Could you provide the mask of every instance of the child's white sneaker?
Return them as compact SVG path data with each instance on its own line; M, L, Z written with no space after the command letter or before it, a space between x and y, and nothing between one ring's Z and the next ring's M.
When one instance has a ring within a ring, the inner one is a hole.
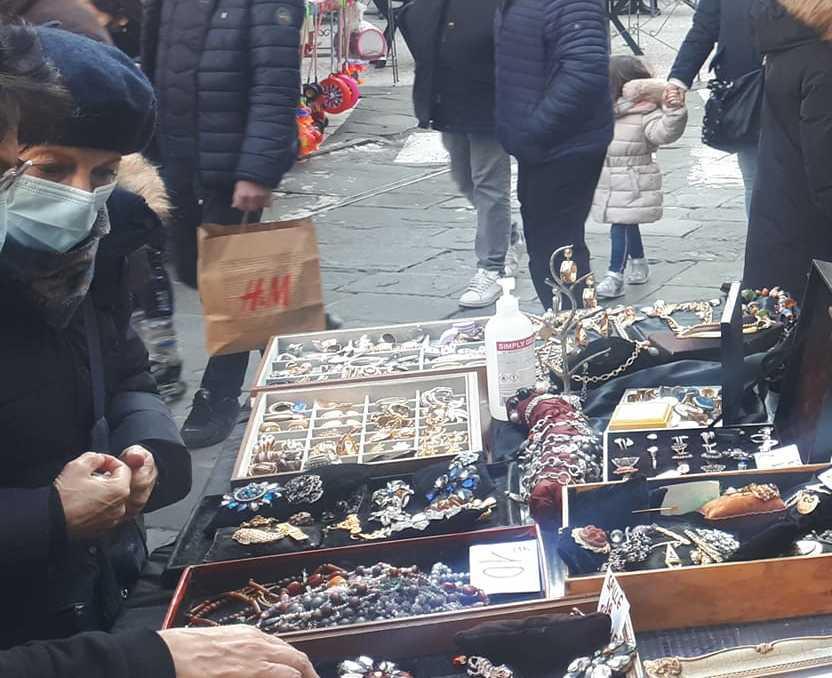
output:
M630 259L628 269L626 275L626 283L631 284L638 285L647 283L649 279L649 266L646 258L637 259L633 258Z
M596 287L596 293L599 298L608 299L617 298L624 295L624 279L623 274L609 271Z

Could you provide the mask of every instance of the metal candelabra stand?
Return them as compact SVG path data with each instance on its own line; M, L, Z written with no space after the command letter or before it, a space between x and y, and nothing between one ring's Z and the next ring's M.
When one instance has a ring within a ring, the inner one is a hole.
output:
M552 278L546 282L553 287L552 307L545 312L541 319L559 345L561 352L563 390L564 394L571 394L573 376L577 370L592 361L609 353L611 349L607 348L583 359L570 367L568 358L570 354L569 339L578 325L598 315L605 314L607 310L599 306L591 272L579 278L577 265L573 259L573 245L567 245L556 250L550 258L549 267ZM578 310L576 291L584 284L581 297L583 310ZM568 314L564 317L565 302L569 302ZM562 261L558 267L557 262L562 256Z

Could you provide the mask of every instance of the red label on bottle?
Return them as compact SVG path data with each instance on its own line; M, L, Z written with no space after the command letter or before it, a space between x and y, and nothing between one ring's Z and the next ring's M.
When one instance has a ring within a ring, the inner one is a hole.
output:
M497 351L511 351L524 349L533 346L535 339L534 334L524 339L515 340L506 342L496 342Z

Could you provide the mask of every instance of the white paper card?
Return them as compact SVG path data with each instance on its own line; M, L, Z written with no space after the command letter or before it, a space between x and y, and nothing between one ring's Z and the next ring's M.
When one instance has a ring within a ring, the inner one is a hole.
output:
M609 615L611 619L611 642L623 641L636 646L636 637L630 613L630 604L613 571L607 570L605 578L599 598L597 611ZM633 667L626 673L626 678L644 678L641 661L637 653Z
M832 491L832 468L818 475L818 480L825 486Z
M754 454L756 465L758 469L770 469L785 468L803 465L797 445L793 444L765 452L761 452Z
M677 485L665 486L666 492L661 508L661 514L665 516L680 515L696 511L710 501L720 496L720 481L696 481Z
M469 552L471 584L489 594L534 593L542 591L542 587L538 549L538 544L536 540L491 544L472 545Z
M607 571L599 598L597 610L611 617L611 640L624 640L635 644L635 635L630 616L630 604L616 577L611 570Z

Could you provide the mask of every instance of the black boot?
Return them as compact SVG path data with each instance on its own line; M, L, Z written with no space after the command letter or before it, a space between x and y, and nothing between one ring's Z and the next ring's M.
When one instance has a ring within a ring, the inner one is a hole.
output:
M181 432L184 442L189 449L198 449L208 447L221 442L228 438L237 423L240 411L238 398L228 397L215 398L207 389L199 389L194 396L192 409L183 426Z

